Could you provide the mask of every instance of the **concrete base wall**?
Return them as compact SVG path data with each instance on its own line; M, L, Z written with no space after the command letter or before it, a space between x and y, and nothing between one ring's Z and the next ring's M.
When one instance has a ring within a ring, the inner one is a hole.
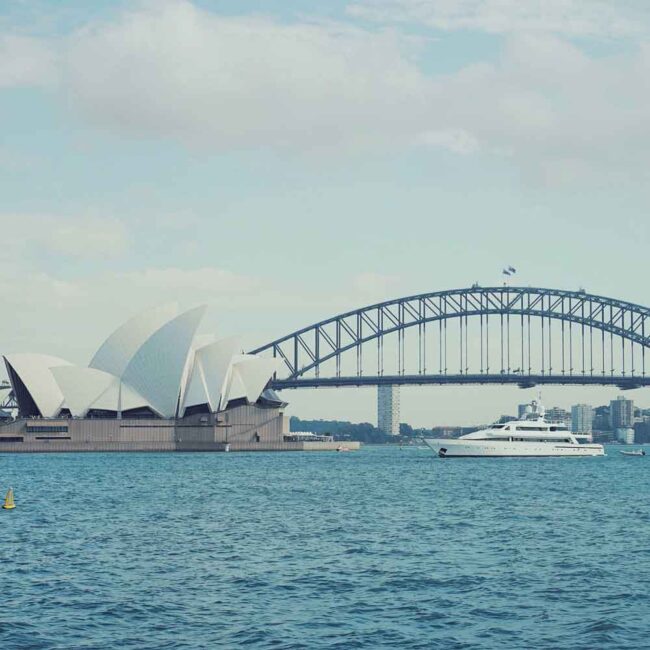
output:
M23 453L56 452L107 452L224 451L228 448L232 451L272 451L335 450L341 443L321 443L311 442L285 443L282 436L287 429L287 418L277 409L261 408L253 405L236 407L216 414L198 414L178 420L168 420L64 419L24 419L0 425L0 452ZM345 447L358 449L358 443L345 443Z

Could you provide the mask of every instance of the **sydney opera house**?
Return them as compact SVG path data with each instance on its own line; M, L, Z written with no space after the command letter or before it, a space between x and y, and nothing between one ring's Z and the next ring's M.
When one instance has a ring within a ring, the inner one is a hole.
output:
M236 338L218 339L196 335L206 307L199 307L181 313L172 305L149 310L128 321L109 336L96 352L87 366L77 366L61 358L40 354L7 354L4 358L17 414L15 419L0 426L0 451L183 451L268 450L321 448L328 443L292 442L283 410L286 405L268 385L278 367L278 360L243 354Z

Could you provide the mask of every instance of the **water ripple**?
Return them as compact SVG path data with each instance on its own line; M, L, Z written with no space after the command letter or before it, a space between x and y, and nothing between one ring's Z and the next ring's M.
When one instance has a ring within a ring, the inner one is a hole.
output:
M0 513L0 649L172 650L250 647L268 649L398 648L483 649L562 648L636 650L647 646L650 635L650 544L650 489L648 461L612 456L602 459L499 459L446 462L423 452L406 453L386 448L367 448L356 454L101 454L0 456L1 480L16 489L17 510Z

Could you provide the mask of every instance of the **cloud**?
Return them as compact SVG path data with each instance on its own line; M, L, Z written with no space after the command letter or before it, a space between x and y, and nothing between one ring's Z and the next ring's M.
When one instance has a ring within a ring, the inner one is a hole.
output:
M70 221L55 220L56 225L51 225L51 234L46 238L41 238L41 245L56 253L72 257L84 257L100 255L107 257L114 257L122 254L128 246L128 236L127 229L121 221L111 218L84 217Z
M577 46L555 36L525 35L509 38L498 63L467 66L456 73L435 80L436 105L445 107L435 115L436 130L458 128L468 133L483 149L500 156L507 156L534 176L551 178L546 171L561 166L576 172L605 171L628 177L642 174L650 142L650 116L645 109L650 99L650 50L641 47L635 53L596 59L589 57Z
M261 288L261 282L257 279L240 275L227 270L210 267L192 269L170 268L152 268L130 273L121 274L120 278L136 291L148 291L163 288L165 292L180 294L189 291L193 293L205 295L214 294L232 294L239 295L243 293L247 294L254 290Z
M349 153L383 154L412 149L445 149L462 156L479 155L507 159L529 179L550 184L573 182L592 175L645 178L650 148L650 47L641 44L621 54L597 57L553 32L566 23L573 32L605 34L605 27L620 35L641 5L590 3L591 13L585 3L551 0L547 3L515 3L510 0L461 0L457 2L360 2L349 8L352 13L399 11L423 22L447 20L448 29L468 28L470 18L494 25L489 16L502 14L503 48L493 61L478 61L445 75L428 73L417 43L390 29L367 29L339 23L296 22L285 23L259 16L222 16L181 0L171 0L128 9L42 47L56 52L58 91L88 122L123 135L181 142L185 147L214 152L254 149L345 156ZM426 56L438 57L436 44L428 45ZM607 7L618 7L615 17Z
M463 129L453 128L440 130L426 131L419 136L419 142L424 145L432 147L440 147L457 154L466 155L474 153L479 150L479 144L475 136Z
M132 134L177 139L190 146L223 151L250 147L307 151L367 148L406 149L416 142L466 155L481 151L513 158L531 176L555 182L566 176L554 172L556 163L568 170L626 165L635 169L647 156L650 133L650 117L645 110L649 100L650 58L643 47L633 54L591 59L577 46L550 34L526 34L509 38L498 62L473 64L445 76L426 75L419 66L410 42L392 32L372 31L335 24L283 24L261 17L223 17L176 0L121 14L113 22L96 24L69 38L64 77L66 92L93 122ZM435 4L454 15L480 8L484 15L493 4ZM561 4L550 4L546 21L560 13ZM502 11L514 18L522 12L509 4ZM567 13L576 10L573 3L564 4Z
M650 17L650 9L644 1L624 0L615 3L608 0L545 0L536 2L517 0L437 0L430 2L419 0L362 0L348 5L347 12L352 16L385 23L410 23L427 26L444 31L471 30L500 34L551 33L572 37L634 37L647 34Z
M0 225L12 231L12 245L1 249L0 260L10 258L15 261L23 257L45 253L70 258L112 258L123 254L129 246L129 236L126 226L120 221L111 217L17 214L0 214Z
M56 354L77 363L86 363L103 338L127 319L151 306L177 300L185 307L206 303L217 308L217 328L222 334L237 330L231 326L231 309L236 314L241 306L255 301L256 280L211 267L189 270L171 267L163 269L151 268L119 272L102 272L63 278L59 270L38 271L23 259L23 266L18 270L0 264L0 292L6 305L10 305L11 317L0 321L0 338L3 342L0 354L16 351L38 351Z
M9 87L30 86L48 86L54 84L57 78L57 68L55 55L49 44L39 39L9 34L0 34L0 89Z
M269 278L242 274L223 268L208 266L194 268L164 267L147 267L130 271L100 272L64 278L57 268L42 272L25 262L17 273L8 272L11 267L0 265L0 292L6 305L11 305L11 317L0 321L0 338L3 342L1 353L20 351L50 352L77 363L86 363L102 339L127 319L150 306L176 301L183 307L206 303L210 308L202 329L224 336L236 333L244 335L246 346L252 348L298 327L333 315L338 312L390 297L395 292L395 278L369 273L356 276L342 287L318 291L298 278L289 286L280 286Z
M224 17L202 10L187 2L176 1L147 6L141 10L126 12L113 21L92 25L68 39L64 84L71 102L95 123L137 135L172 137L193 147L217 149L258 148L302 149L382 141L411 133L413 121L421 121L426 107L426 88L423 75L409 56L407 43L393 32L371 32L339 24L296 23L286 24L262 17Z

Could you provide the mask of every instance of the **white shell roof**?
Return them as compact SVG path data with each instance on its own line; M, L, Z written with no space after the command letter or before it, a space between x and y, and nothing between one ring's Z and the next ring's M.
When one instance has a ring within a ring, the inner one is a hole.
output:
M276 372L281 369L282 364L281 360L274 358L263 358L252 355L237 355L233 360L226 393L222 402L222 408L226 406L229 401L245 397L251 403L255 403L262 393L269 381Z
M246 397L246 387L240 374L235 364L233 364L230 368L227 387L222 398L223 408L227 407L228 403L237 399L241 399Z
M128 321L112 333L100 347L90 362L89 367L104 371L118 377L122 376L133 357L149 338L166 323L178 315L178 308L176 304L171 303L144 311Z
M147 407L151 408L155 411L145 398L140 395L131 387L115 378L118 380L111 383L107 390L98 397L90 406L89 408L105 410L118 410L125 411L138 408Z
M65 399L65 404L73 416L80 417L85 416L92 403L115 382L119 382L119 378L105 372L92 368L86 368L75 366L62 366L51 370L55 379Z
M194 361L188 389L183 404L183 413L186 408L194 405L208 403L212 411L217 411L226 404L224 397L229 381L231 364L237 353L241 348L241 342L239 337L230 337L199 347L194 353ZM243 397L245 391L241 391Z
M6 361L10 364L29 392L43 417L53 417L57 416L63 404L64 397L50 369L59 366L72 366L68 361L54 356L30 353L19 353L5 356Z
M252 403L256 402L271 378L281 367L281 360L274 358L266 358L254 357L241 360L234 365L234 370L238 372L245 387L247 401Z
M116 330L99 349L87 368L74 366L61 358L36 354L16 354L5 357L27 388L44 418L57 416L62 406L66 406L74 417L85 417L91 408L118 412L147 406L164 418L175 418L180 402L182 415L189 406L207 403L212 411L224 410L230 401L243 398L255 403L276 371L282 366L281 361L238 353L241 348L240 340L236 337L215 341L213 337L196 336L196 331L205 311L204 305L177 315L176 305L166 305L138 315Z
M131 358L122 376L123 380L143 396L154 409L164 417L175 417L181 384L186 367L188 355L198 326L205 312L205 305L185 312L162 326L146 340Z
M63 394L66 406L74 417L85 417L90 409L98 409L114 411L131 409L149 406L148 401L127 385L121 382L120 378L105 372L92 368L86 368L75 366L63 366L51 369L53 374Z
M198 352L198 358L204 375L206 388L211 408L216 411L225 404L222 399L228 377L228 373L233 357L241 348L241 342L239 337L231 337L216 342L211 345L201 348Z
M180 412L184 414L184 409L189 405L207 403L207 394L198 394L197 389L192 387L197 385L196 374L195 376L196 354L197 349L216 342L216 336L212 334L206 335L202 334L194 337L191 348L183 374L181 385L180 403L182 407ZM194 397L190 397L189 393L192 388L193 392ZM196 399L200 399L197 403Z
M189 382L184 394L182 411L183 415L188 407L202 404L209 403L209 400L202 369L196 360L195 360Z
M253 355L243 353L234 355L231 359L224 386L221 402L222 408L226 408L229 401L246 397L246 388L241 377L240 373L234 371L237 363L244 359L253 358L257 358Z

